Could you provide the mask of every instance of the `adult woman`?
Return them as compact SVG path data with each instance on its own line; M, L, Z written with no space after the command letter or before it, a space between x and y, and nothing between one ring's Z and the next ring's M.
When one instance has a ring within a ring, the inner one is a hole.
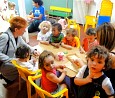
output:
M29 25L28 30L28 32L31 33L37 31L39 31L38 27L41 22L45 20L45 10L43 6L41 5L43 5L43 1L41 0L33 0L33 5L34 5L31 17L30 17L32 21L33 22Z
M115 77L114 79L115 73L115 29L111 23L105 23L100 26L96 28L97 36L97 40L98 40L100 45L105 46L110 52L112 61L112 65L110 69L104 73L110 78L110 79L112 83L114 89L115 91Z
M35 50L24 41L21 36L22 36L25 31L25 30L27 26L27 21L21 17L17 16L15 17L13 17L10 21L10 26L6 32L5 33L1 33L0 36L0 73L2 74L1 77L2 78L6 80L6 82L10 83L14 81L18 76L18 72L16 68L14 67L10 61L14 58L15 58L15 52L18 46L23 45L23 44L29 47L34 54L38 54L39 53Z

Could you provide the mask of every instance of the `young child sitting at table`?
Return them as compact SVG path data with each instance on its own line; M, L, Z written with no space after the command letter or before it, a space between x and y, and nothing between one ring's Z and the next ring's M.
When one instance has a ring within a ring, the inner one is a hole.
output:
M66 71L64 70L65 66L63 65L55 65L54 60L55 57L53 53L49 51L45 50L40 54L39 59L39 68L41 69L42 73L41 82L40 80L41 84L40 86L45 90L48 92L52 93L53 94L60 91L61 90L65 88L66 88L66 84L58 84L61 83L63 81L66 75ZM61 68L62 70L62 72L60 76L58 77L57 78L56 71L57 68Z
M59 48L59 47L64 36L64 34L62 32L62 27L60 23L55 23L54 25L53 23L52 30L52 35L51 33L49 43L53 46L57 48Z
M78 97L76 98L97 98L97 97L94 96L98 96L98 98L109 98L114 98L114 95L115 93L109 78L105 75L103 71L108 69L111 65L111 61L110 56L108 51L105 47L101 46L98 45L98 46L93 47L87 54L87 65L82 66L82 67L79 71L74 80L74 82L77 86L78 84L78 94L77 92ZM80 59L77 59L77 61L78 63Z
M62 40L61 46L67 49L72 49L72 47L78 47L78 46L80 42L78 42L75 38L75 30L71 28L66 30L66 35Z
M29 61L30 57L30 48L24 45L22 45L18 47L15 54L17 59L17 62L20 66L28 68L28 70L36 71L38 69L37 58L34 58L30 60Z
M82 45L82 47L80 47L81 54L82 53L88 52L93 46L99 45L99 44L96 38L96 33L95 29L91 28L89 28L86 32L86 36L83 40Z
M37 36L37 39L40 43L45 44L49 44L49 39L51 32L52 27L50 22L48 21L44 21L40 23L39 27L40 31Z

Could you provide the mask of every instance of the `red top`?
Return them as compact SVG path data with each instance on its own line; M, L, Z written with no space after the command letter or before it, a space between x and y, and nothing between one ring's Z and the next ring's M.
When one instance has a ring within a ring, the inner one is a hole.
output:
M43 69L42 71L41 84L42 88L48 92L50 93L55 91L56 90L58 86L56 85L58 84L51 81L48 79L47 79L46 75L49 71ZM55 74L56 76L56 69L54 68L51 72Z
M86 38L84 38L83 43L83 48L87 53L88 49L88 39Z
M98 41L95 39L95 41L91 43L89 43L87 38L84 38L83 43L83 49L87 52L88 51L93 47L99 45Z

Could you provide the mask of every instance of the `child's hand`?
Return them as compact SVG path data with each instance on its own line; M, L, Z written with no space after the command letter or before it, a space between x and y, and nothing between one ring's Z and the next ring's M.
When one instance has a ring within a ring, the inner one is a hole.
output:
M71 48L73 47L68 45L66 48L69 50L73 49Z
M66 68L66 66L64 65L59 65L59 68L62 69Z
M60 45L58 44L53 45L57 48L59 48Z
M35 49L33 53L33 55L37 57L38 56L40 55L40 52Z
M34 58L33 61L34 65L37 61L37 58Z
M77 66L81 66L80 63L81 62L83 61L81 59L77 57L77 59L76 57L73 61Z
M63 74L64 72L66 76L67 72L64 68L62 71Z
M83 51L80 51L81 54L85 54L87 52Z
M92 82L92 79L89 75L85 78L88 83Z

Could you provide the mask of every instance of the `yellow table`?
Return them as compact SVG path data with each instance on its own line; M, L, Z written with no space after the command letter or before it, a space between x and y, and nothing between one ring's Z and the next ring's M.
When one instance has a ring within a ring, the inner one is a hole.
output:
M75 77L79 69L79 67L74 65L69 61L68 60L66 57L66 55L72 54L76 53L79 58L80 58L85 62L86 62L85 55L80 53L79 51L80 50L75 47L74 46L72 50L70 50L66 49L60 46L59 48L55 48L54 46L50 45L39 44L33 48L36 48L39 52L40 50L40 54L43 50L47 50L50 51L56 55L57 55L58 52L63 52L64 54L64 60L60 61L59 60L55 60L56 63L60 64L64 64L67 68L64 69L67 70L67 76L71 77Z

